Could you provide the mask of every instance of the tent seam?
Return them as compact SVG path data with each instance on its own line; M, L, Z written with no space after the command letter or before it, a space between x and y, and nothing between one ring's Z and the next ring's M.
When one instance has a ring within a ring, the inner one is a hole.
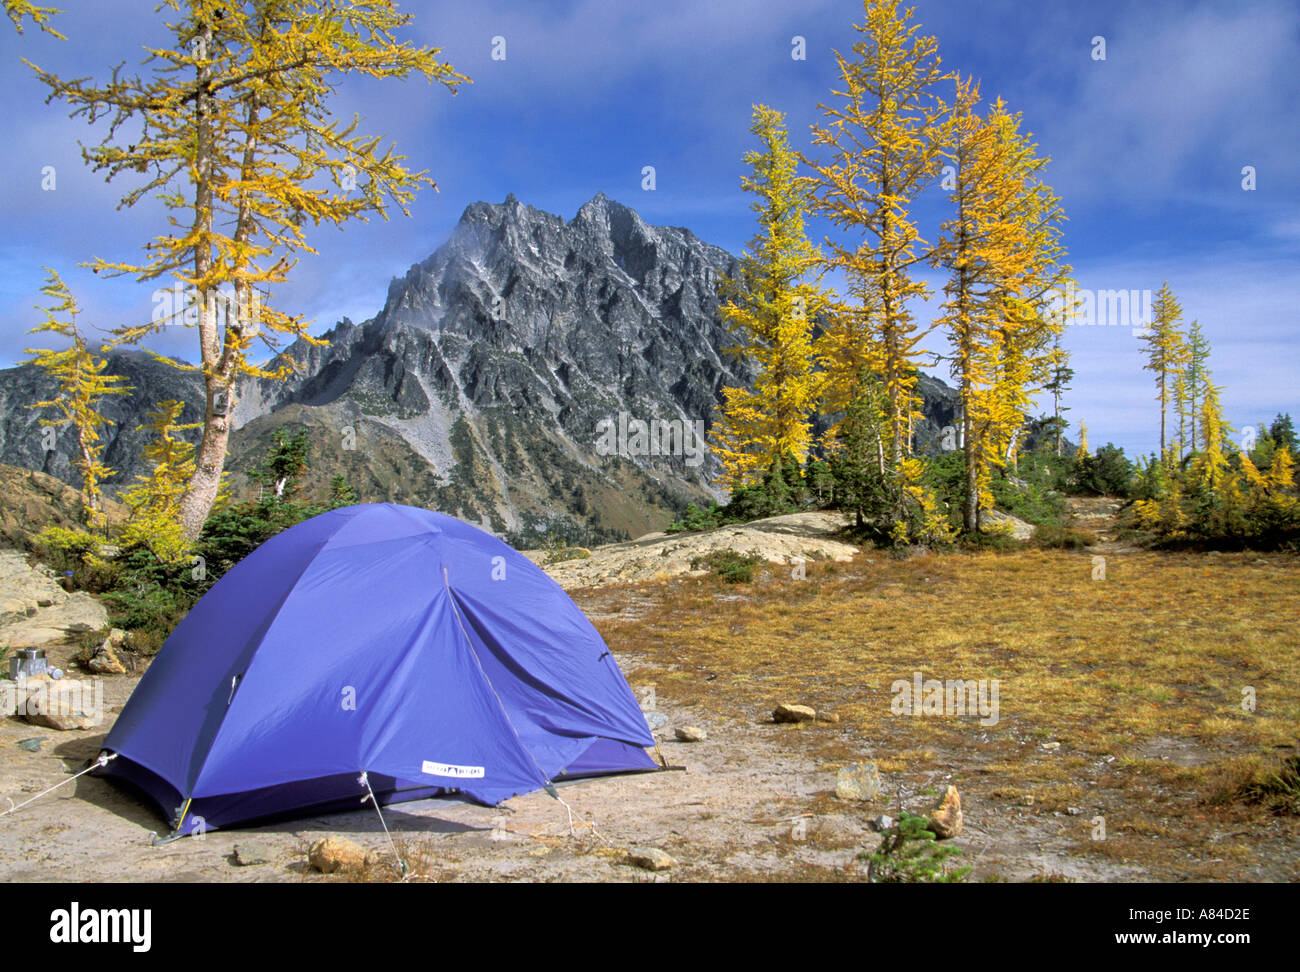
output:
M545 786L552 786L553 782L540 765L533 754L524 743L505 706L485 670L460 617L461 612L459 603L450 587L445 563L443 567L444 583L458 627L474 659L479 673L489 689L514 737L520 750L526 754L540 775Z

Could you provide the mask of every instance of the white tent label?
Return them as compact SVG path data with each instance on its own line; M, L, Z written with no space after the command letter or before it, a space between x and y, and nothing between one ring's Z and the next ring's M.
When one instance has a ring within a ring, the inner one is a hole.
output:
M425 760L422 764L421 770L423 774L461 779L481 778L485 777L485 768L481 766L466 766L451 764L446 764Z

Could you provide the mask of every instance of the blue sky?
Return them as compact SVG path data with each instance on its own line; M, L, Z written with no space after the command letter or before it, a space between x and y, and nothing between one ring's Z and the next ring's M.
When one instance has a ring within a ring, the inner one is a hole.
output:
M277 302L327 328L344 315L363 321L381 308L389 281L436 249L472 200L499 202L511 191L526 203L567 218L600 189L655 223L688 226L701 238L738 253L754 231L747 198L739 189L752 105L760 101L786 112L794 144L811 152L807 133L836 78L832 48L848 52L863 10L856 0L670 0L655 5L608 0L524 4L488 0L471 4L403 3L416 17L410 33L474 80L456 95L420 82L345 81L335 103L341 116L362 115L362 130L387 138L439 184L416 199L411 216L314 232L319 255L305 257ZM1231 424L1238 428L1289 410L1300 419L1300 156L1300 5L1293 0L1215 3L916 0L916 20L937 37L945 66L978 77L986 98L1001 94L1034 134L1069 218L1065 240L1080 286L1093 290L1155 290L1166 280L1213 344L1212 368ZM35 320L43 263L60 269L87 310L86 322L106 327L148 316L152 287L94 277L76 265L92 257L132 259L164 223L153 205L115 211L126 180L109 185L81 164L76 140L95 141L93 130L45 98L20 56L67 76L105 77L114 63L139 64L142 44L165 37L153 2L62 0L61 42L28 28L21 37L0 23L0 72L8 143L0 183L0 365L18 361ZM1158 420L1153 388L1130 327L1072 327L1066 339L1077 372L1069 417L1087 424L1093 446L1112 440L1132 454L1155 449ZM172 329L152 346L192 359L194 332ZM938 195L921 207L922 235L933 240L945 209ZM41 191L42 167L55 166L55 191ZM656 168L655 191L641 189L644 165ZM1242 168L1254 166L1257 189L1242 189ZM806 40L806 61L791 58L793 37ZM505 60L492 60L493 37L505 38ZM1092 58L1097 36L1105 38L1106 60ZM830 228L813 222L809 234L820 241Z

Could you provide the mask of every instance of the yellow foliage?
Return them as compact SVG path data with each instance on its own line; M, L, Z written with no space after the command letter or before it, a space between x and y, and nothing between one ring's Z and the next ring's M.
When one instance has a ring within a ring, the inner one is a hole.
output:
M23 33L23 18L30 18L33 24L45 32L59 39L66 39L63 35L49 26L49 20L52 15L63 12L56 8L39 6L27 0L4 0L5 11L13 22L16 30L19 34Z
M177 424L185 403L174 400L159 402L148 418L148 428L154 436L142 454L151 465L149 474L137 477L136 483L122 493L122 499L132 511L120 537L123 546L144 545L162 561L172 563L181 559L189 552L190 544L180 520L180 503L194 468L194 446L180 437L178 433L201 427L201 423Z
M726 387L715 432L714 450L723 465L723 480L731 489L757 481L769 468L789 455L802 462L808 453L811 415L820 395L820 382L813 369L812 326L827 301L824 292L806 279L817 263L817 250L805 237L803 219L806 202L796 175L797 157L790 147L782 113L758 104L751 131L760 139L763 151L751 151L744 157L753 174L742 179L742 188L758 197L753 204L760 230L741 259L738 278L721 282L720 289L727 299L720 309L724 321L739 341L732 350L756 363L758 372L753 389Z
M951 194L954 215L942 225L943 235L930 260L950 273L938 323L946 329L952 350L952 370L961 396L967 503L963 517L965 530L977 531L980 511L992 508L991 473L1014 455L1031 393L1044 387L1061 368L1062 354L1058 342L1069 308L1061 308L1050 314L1041 299L1047 291L1060 289L1070 270L1060 263L1059 222L1063 217L1058 200L1037 175L1048 160L1038 158L1028 135L1020 133L1020 117L1009 114L1000 98L994 102L983 120L974 111L980 95L972 81L959 79L953 112L952 149L955 174Z
M47 319L28 332L53 334L71 343L64 350L25 349L32 357L23 363L39 366L59 384L57 397L32 403L30 408L53 408L60 418L39 420L43 427L73 426L75 435L74 467L81 473L83 499L89 526L103 527L101 482L115 473L102 462L103 444L100 431L113 423L95 409L103 396L128 394L132 390L121 376L103 374L108 363L104 355L91 352L76 323L80 309L73 295L56 271L46 267L47 280L41 291L54 302L43 309Z
M910 212L911 202L938 178L946 139L945 108L935 88L951 76L941 70L935 37L917 35L920 26L908 24L912 11L900 12L893 0L864 0L865 23L854 27L865 38L853 45L854 60L836 53L841 88L831 91L840 100L837 106L820 105L826 122L812 127L813 144L830 148L833 156L825 163L810 161L814 209L852 237L845 243L829 240L827 265L843 272L850 306L834 309L817 352L827 381L826 409L842 412L855 397L864 368L878 375L889 402L888 437L894 461L911 452L911 424L920 417L920 396L915 387L921 342L932 328L918 325L907 305L930 291L913 273L914 264L926 257L925 243Z
M1288 446L1281 446L1275 452L1268 476L1269 487L1277 491L1294 489L1294 460Z

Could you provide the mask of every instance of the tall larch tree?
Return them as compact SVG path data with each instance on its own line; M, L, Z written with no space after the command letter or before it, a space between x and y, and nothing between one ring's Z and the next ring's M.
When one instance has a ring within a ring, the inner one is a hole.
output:
M74 434L74 466L81 475L82 495L89 525L96 527L103 526L101 482L114 474L102 460L104 445L101 432L113 423L96 409L105 396L129 394L132 390L123 377L105 373L109 361L101 354L91 350L77 323L80 308L73 294L56 271L47 267L47 281L41 290L53 303L40 309L45 313L45 320L27 333L54 335L67 345L60 350L26 348L31 358L22 363L41 367L59 385L55 398L35 402L29 407L55 409L59 418L42 419L40 425L48 427L72 426Z
M1200 413L1199 403L1203 400L1206 386L1209 380L1208 361L1211 349L1198 320L1193 320L1188 329L1186 340L1186 359L1184 365L1184 372L1187 389L1189 417L1189 447L1191 452L1196 452L1199 448L1197 431Z
M1047 161L1038 158L1028 136L1019 132L1019 116L1011 116L999 98L982 120L973 111L971 85L959 82L955 102L953 216L945 223L932 262L948 270L947 297L938 320L950 337L952 374L957 380L962 403L965 474L963 525L968 532L978 531L981 512L992 507L991 472L1012 457L1032 392L1047 385L1060 358L1058 343L1064 317L1048 306L1048 291L1056 292L1069 268L1059 264L1059 203L1037 175Z
M993 142L995 133L975 111L978 89L969 79L957 79L951 135L954 170L951 195L953 214L942 226L940 241L930 258L938 267L948 268L949 276L937 324L946 331L951 348L950 371L957 383L961 408L964 484L962 520L966 532L977 532L980 508L992 505L990 436L995 420L991 395L992 377L985 369L987 348L992 336L989 296L1014 252L1008 245L1000 214L1011 202L1007 186L997 178L999 173Z
M998 309L993 361L999 426L995 431L1002 463L1016 464L1026 416L1033 396L1049 384L1056 355L1054 350L1074 308L1059 306L1054 295L1075 293L1070 277L1071 269L1063 260L1065 251L1062 243L1064 214L1058 195L1041 178L1049 159L1039 156L1031 133L1023 131L1021 115L1009 113L1000 98L991 108L988 123L994 130L1000 164L1005 168L1004 180L1013 188L1010 205L1002 212L1001 221L1012 229L1017 258L996 295Z
M731 488L754 483L792 457L801 463L807 458L811 435L811 417L820 397L820 378L815 374L812 341L813 323L827 302L827 294L815 282L819 253L805 235L804 223L807 201L797 172L798 157L790 145L783 114L760 104L754 108L752 130L762 146L744 156L752 174L742 177L742 188L756 197L751 206L757 216L758 231L741 258L738 277L721 281L720 290L725 298L720 313L738 342L732 350L757 364L757 376L752 388L726 387L715 430L715 452L723 465L725 483Z
M1143 369L1154 372L1160 413L1160 457L1167 464L1171 461L1167 445L1167 421L1176 373L1185 366L1187 356L1184 338L1180 326L1182 315L1181 305L1165 281L1156 293L1152 309L1152 320L1140 340L1144 343L1147 359Z
M843 273L850 305L828 323L819 354L826 368L828 409L841 412L855 397L864 365L878 376L889 403L889 451L895 464L911 453L910 426L920 415L916 368L923 355L920 343L931 329L918 326L909 306L930 292L914 272L930 255L911 211L916 198L936 180L946 159L949 116L938 90L951 76L942 70L934 36L918 35L919 25L911 24L912 10L901 11L894 0L864 0L865 23L854 27L864 38L852 46L853 60L836 51L840 87L831 91L838 104L820 106L826 121L812 126L812 143L831 150L827 162L808 160L814 210L844 232L848 242L827 239L829 265Z
M437 59L438 49L413 46L395 37L412 20L390 0L164 0L163 6L180 15L168 26L170 46L147 48L149 75L124 77L117 72L102 86L85 79L67 81L33 66L51 93L93 124L106 119L107 131L101 143L82 150L87 163L110 178L144 176L122 199L122 207L150 197L171 211L170 228L146 244L144 262L95 260L96 272L132 275L141 282L170 276L192 293L205 395L203 434L179 515L185 536L196 538L219 491L238 379L245 375L283 377L289 365L261 368L250 355L256 340L274 361L284 342L309 337L304 318L272 306L271 287L286 281L300 254L314 252L304 230L322 223L335 226L407 206L420 186L434 184L424 172L411 171L392 147L381 149L379 138L357 135L358 119L342 125L328 108L340 81L348 75L404 79L416 75L455 91L466 79ZM119 330L119 341L136 344L166 325L189 317L177 314Z

